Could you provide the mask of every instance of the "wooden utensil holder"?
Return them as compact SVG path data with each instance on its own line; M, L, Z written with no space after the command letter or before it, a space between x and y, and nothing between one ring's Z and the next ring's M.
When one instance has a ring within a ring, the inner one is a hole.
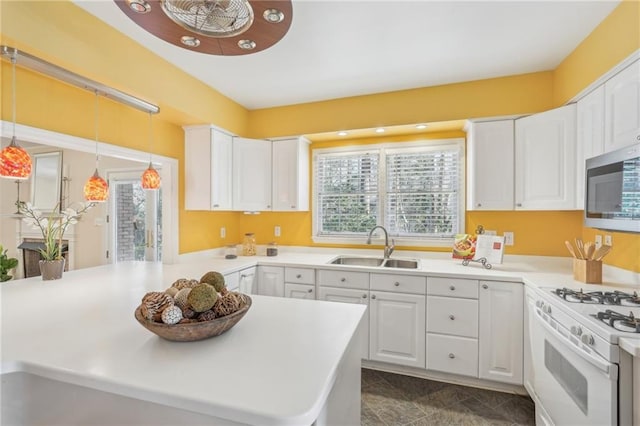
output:
M575 280L592 284L602 284L602 261L580 259L574 258L573 261L573 275Z

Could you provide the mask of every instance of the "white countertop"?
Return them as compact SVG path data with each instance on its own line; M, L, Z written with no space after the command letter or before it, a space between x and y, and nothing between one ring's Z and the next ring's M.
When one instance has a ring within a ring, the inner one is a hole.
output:
M198 342L172 342L161 339L138 324L133 314L145 292L165 289L180 276L198 278L208 270L225 270L215 262L210 265L164 265L145 263L130 263L66 272L62 280L44 281L39 277L5 283L0 286L2 330L0 351L3 372L20 370L67 382L245 423L266 425L309 424L316 419L333 384L337 367L364 313L365 306L252 295L253 305L243 319L225 334Z

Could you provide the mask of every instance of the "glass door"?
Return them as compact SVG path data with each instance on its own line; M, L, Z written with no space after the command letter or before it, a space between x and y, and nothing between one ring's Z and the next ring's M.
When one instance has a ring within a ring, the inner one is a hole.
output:
M141 185L140 178L144 169L138 171L114 172L108 173L110 190L109 239L109 262L114 263L126 261L162 261L162 231L161 227L162 219L162 190L144 190Z

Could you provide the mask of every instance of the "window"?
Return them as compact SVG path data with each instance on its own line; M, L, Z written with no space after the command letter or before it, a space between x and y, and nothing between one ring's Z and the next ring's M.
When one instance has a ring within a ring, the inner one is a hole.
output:
M314 152L314 241L332 243L352 243L365 237L375 225L383 225L395 239L397 244L412 245L448 245L455 234L463 231L464 218L463 188L463 139L451 139L405 144L384 144L361 147L350 147L319 149Z

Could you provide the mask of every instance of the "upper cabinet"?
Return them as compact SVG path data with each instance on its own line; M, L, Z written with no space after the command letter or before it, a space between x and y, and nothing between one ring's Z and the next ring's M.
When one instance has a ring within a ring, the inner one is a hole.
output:
M575 184L576 176L576 105L572 104L563 107L515 120L515 201L517 210L570 210L576 208Z
M302 137L289 139L275 140L272 145L272 211L309 211L309 141Z
M232 182L231 177L232 155L232 137L208 125L203 126L190 126L184 128L185 136L185 210L232 210Z
M467 210L513 210L514 206L514 123L512 119L497 121L473 122L468 126L467 149Z
M604 83L605 97L605 106L604 127L605 131L604 146L604 151L607 152L627 146L640 141L640 61L636 61Z
M604 132L605 98L605 90L604 86L599 86L594 90L577 102L577 143L576 156L577 160L576 165L576 208L583 209L585 193L585 159L604 153Z
M272 209L271 196L271 184L272 174L271 155L272 143L267 140L239 138L234 138L233 147L233 165L232 169L233 181L233 209L243 211L267 211Z

